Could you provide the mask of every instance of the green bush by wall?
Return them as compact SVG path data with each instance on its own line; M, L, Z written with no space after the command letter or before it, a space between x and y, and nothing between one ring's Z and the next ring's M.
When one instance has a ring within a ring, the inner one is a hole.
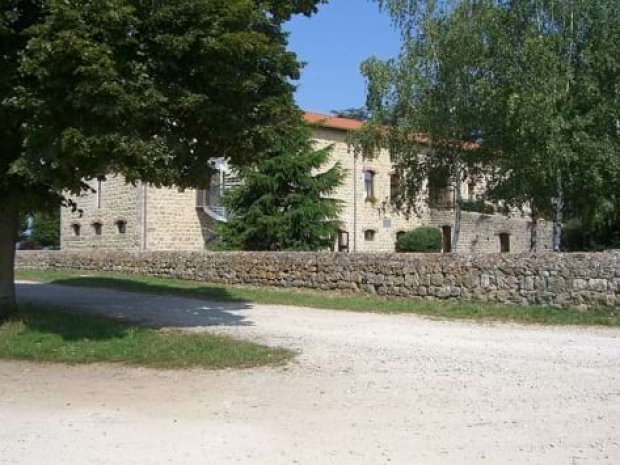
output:
M396 252L441 252L442 246L442 233L440 229L433 227L420 227L403 234L397 239L396 246Z

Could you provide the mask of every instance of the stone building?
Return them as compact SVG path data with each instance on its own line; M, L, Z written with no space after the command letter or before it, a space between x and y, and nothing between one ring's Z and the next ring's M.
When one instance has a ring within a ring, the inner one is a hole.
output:
M62 209L61 246L63 250L106 249L135 251L204 250L214 238L214 223L226 220L226 212L221 203L221 197L226 188L237 183L223 160L211 160L216 173L208 190L179 190L145 185L131 186L120 176L110 176L105 182L91 181L92 192L77 198L78 210ZM453 209L449 208L455 194L449 190L441 193L443 202L430 204L438 208L424 207L418 215L408 218L386 206L393 191L399 187L388 152L383 151L373 158L368 159L355 155L347 142L349 134L363 125L359 121L306 112L304 119L315 126L314 135L317 148L332 145L332 162L340 161L347 174L344 182L334 196L342 201L342 227L334 245L335 250L354 252L393 252L398 234L422 225L436 226L442 230L444 237L444 251L448 252L454 221ZM518 210L507 215L463 212L460 240L457 252L521 252L529 250L531 220ZM542 250L551 248L550 226L541 221L539 225L539 246ZM485 189L480 183L464 182L462 193L464 199L473 199Z

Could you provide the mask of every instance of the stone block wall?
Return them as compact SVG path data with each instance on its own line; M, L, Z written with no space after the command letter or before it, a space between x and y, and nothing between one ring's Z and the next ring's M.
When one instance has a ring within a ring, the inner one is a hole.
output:
M143 222L143 213L142 204L144 188L127 184L122 176L110 175L106 181L100 183L94 179L88 182L92 191L72 199L77 203L78 210L74 211L70 208L61 208L61 249L66 250L91 250L95 249L140 251ZM119 220L126 223L124 233L119 230L118 225ZM100 234L96 234L95 227L96 223L102 224Z
M414 298L475 300L526 305L535 304L563 307L620 307L620 252L560 254L550 253L528 254L357 254L335 253L254 253L154 252L142 253L93 251L88 253L53 251L19 251L16 264L18 269L66 269L86 271L103 271L186 279L215 283L325 290L334 290Z
M457 252L474 253L496 253L501 252L499 234L504 233L509 236L510 253L522 253L530 251L531 221L528 217L512 217L496 214L490 215L471 212L461 212L461 230ZM552 250L552 224L540 219L538 226L538 251ZM432 210L428 224L440 228L444 226L454 227L454 211L448 211Z

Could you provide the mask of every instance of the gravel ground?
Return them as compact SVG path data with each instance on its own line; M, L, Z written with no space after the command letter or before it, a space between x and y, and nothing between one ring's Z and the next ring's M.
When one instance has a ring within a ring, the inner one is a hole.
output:
M104 312L150 322L159 326L176 326L227 334L302 351L298 359L287 367L232 371L160 371L112 366L69 366L0 361L0 464L312 464L615 464L620 463L620 330L592 328L559 328L430 320L408 315L379 315L272 306L205 302L185 298L141 295L107 290L26 284L18 286L22 301L77 304L85 311Z

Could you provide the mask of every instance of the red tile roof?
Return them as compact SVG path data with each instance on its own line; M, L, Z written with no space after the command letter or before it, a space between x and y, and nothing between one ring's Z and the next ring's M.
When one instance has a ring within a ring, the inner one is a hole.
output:
M322 127L342 130L347 131L353 131L361 128L364 123L362 121L346 118L336 117L332 115L327 115L310 112L304 112L304 120L308 123L317 125Z
M304 119L307 123L316 125L320 127L335 129L346 131L354 131L360 129L364 124L364 122L358 120L311 112L304 112ZM418 134L413 137L419 144L428 144L431 142L431 138L426 134ZM465 150L471 150L479 148L479 145L473 142L461 142L462 145Z

